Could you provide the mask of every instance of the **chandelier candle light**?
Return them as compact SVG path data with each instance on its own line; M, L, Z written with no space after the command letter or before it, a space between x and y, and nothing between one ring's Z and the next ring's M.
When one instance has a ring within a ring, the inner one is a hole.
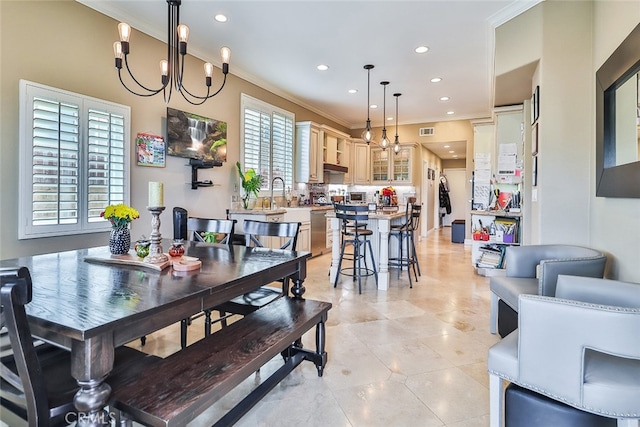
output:
M115 66L118 71L118 76L122 85L131 93L138 96L149 97L162 92L166 103L170 101L173 90L179 92L186 101L193 105L201 105L208 99L217 95L225 85L229 68L231 50L227 47L221 47L221 57L223 80L219 88L215 92L211 93L213 66L209 61L204 64L205 82L207 89L206 95L202 96L194 94L187 89L183 82L184 58L187 53L187 43L190 29L185 25L180 23L179 9L181 4L181 0L167 0L168 12L167 58L160 61L161 77L161 86L156 89L151 89L139 82L133 74L128 63L128 56L130 52L130 46L129 42L132 30L128 24L122 22L118 26L120 41L114 43ZM130 78L137 86L134 90L127 86L122 76L123 58L125 66Z
M145 263L160 264L168 261L168 256L163 253L163 249L161 245L161 241L162 237L160 231L159 232L161 223L160 219L160 215L165 209L163 191L163 182L149 182L148 209L152 216L151 227L152 225L152 231L150 237L150 242L149 253L144 259Z

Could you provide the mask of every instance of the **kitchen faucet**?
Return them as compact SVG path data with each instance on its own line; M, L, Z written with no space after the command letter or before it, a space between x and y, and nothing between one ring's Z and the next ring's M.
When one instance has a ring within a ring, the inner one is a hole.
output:
M271 199L270 197L271 203L271 209L275 209L278 207L275 205L274 192L274 184L276 180L278 180L282 182L282 194L283 198L286 198L285 191L285 183L282 177L275 177L272 179L271 186Z

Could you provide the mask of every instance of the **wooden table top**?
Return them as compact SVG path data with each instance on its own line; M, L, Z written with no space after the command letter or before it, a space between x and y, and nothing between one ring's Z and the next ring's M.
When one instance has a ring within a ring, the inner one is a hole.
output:
M300 269L310 255L306 252L294 252L284 250L238 246L214 245L197 242L185 242L186 255L199 258L202 262L202 268L192 271L175 271L170 267L160 271L137 267L88 262L83 259L88 256L96 257L109 256L108 247L91 248L24 257L0 261L0 267L26 266L31 272L33 284L33 299L26 307L34 332L53 331L59 343L60 337L82 341L106 332L131 328L143 331L148 328L136 324L165 312L177 318L191 311L195 313L206 305L222 302L281 277L283 271L289 274ZM171 240L165 239L162 244L166 250L170 246ZM129 339L125 332L122 340Z

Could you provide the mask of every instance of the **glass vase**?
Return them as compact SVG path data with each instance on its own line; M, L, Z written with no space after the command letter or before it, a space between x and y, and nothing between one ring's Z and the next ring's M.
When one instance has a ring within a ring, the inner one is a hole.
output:
M123 255L128 253L130 249L131 244L131 240L130 231L128 227L113 227L110 232L109 243L109 249L112 254L117 255Z

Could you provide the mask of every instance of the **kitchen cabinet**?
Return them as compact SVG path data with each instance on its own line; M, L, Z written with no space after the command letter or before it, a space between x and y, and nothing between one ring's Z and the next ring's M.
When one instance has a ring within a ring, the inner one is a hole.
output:
M348 167L348 171L344 175L343 180L343 184L349 185L352 184L353 158L352 154L353 150L353 143L350 138L344 141L344 150L343 157L345 161L344 165Z
M416 180L414 173L413 166L416 161L414 158L416 154L416 150L414 144L401 144L399 152L396 154L393 150L393 145L385 150L379 147L371 148L370 161L371 173L370 177L371 183L378 184L415 185Z
M323 144L322 148L323 152L323 163L333 165L347 166L348 160L348 153L346 144L350 137L346 134L327 126L321 126Z
M360 140L354 140L352 150L353 156L353 160L352 162L353 166L351 174L353 184L358 185L369 184L371 183L370 164L371 166L370 157L370 146Z
M323 156L321 143L323 138L323 132L318 124L309 121L296 123L296 147L295 178L296 182L307 183L323 183Z
M301 224L297 242L296 249L302 251L311 251L311 227L310 208L286 208L286 211L284 215L284 222L300 222Z

